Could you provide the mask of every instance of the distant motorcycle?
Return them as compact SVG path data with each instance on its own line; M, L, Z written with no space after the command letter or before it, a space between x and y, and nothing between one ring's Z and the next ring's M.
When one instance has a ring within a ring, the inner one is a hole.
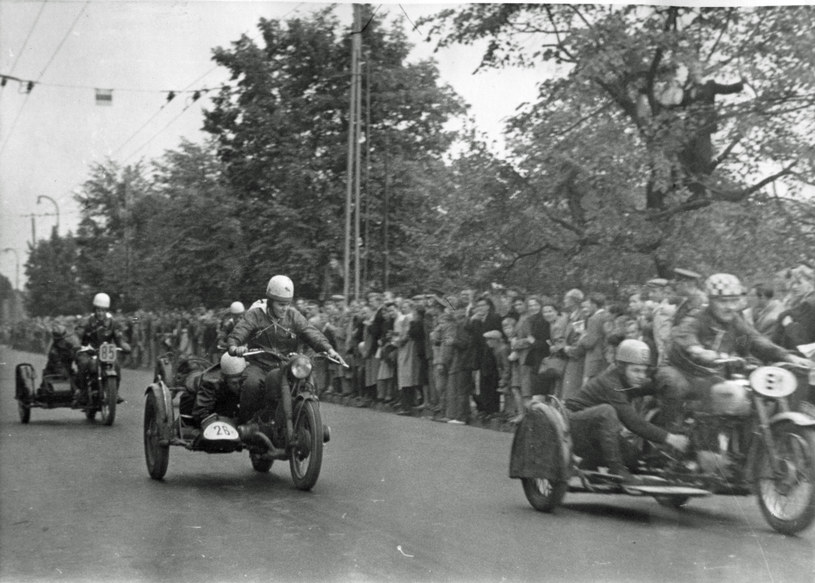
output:
M561 503L567 491L654 497L660 504L680 508L692 498L717 494L747 495L755 492L763 516L771 527L784 534L795 534L809 527L815 518L815 420L804 413L790 410L786 399L795 392L797 382L787 363L758 367L738 358L725 358L716 363L724 368L727 379L711 388L712 403L707 408L698 402L687 402L684 413L684 430L692 445L686 453L677 456L643 440L633 440L639 451L639 467L636 473L649 476L647 485L623 485L610 474L580 468L572 453L567 414L559 400L551 396L546 403L538 403L516 430L510 472L511 477L520 478L526 498L535 509L549 513ZM658 409L653 409L647 414L658 424Z
M35 388L36 380L36 373L32 365L25 363L17 365L15 373L16 383L15 397L18 403L18 413L22 423L29 423L32 408L43 408L47 409L65 407L83 410L88 420L94 420L98 411L102 424L111 426L115 420L120 380L120 373L117 364L117 353L122 350L112 343L103 343L98 349L91 346L83 346L78 352L90 352L96 373L88 376L81 385L74 376L45 375L39 387ZM75 401L75 391L82 386L86 392L84 401L81 405Z
M311 380L313 362L308 356L297 353L286 355L266 349L249 351L243 355L248 358L257 357L276 360L281 397L274 411L265 410L258 413L250 423L254 430L249 434L240 433L236 421L239 414L239 404L235 402L217 404L215 413L202 421L200 428L193 425L190 410L185 412L181 401L194 402L195 381L168 386L165 377L158 371L156 381L146 389L144 420L144 448L148 472L152 479L163 479L169 466L169 446L182 446L189 450L211 453L226 453L248 451L252 467L259 472L269 472L275 460L288 460L295 487L301 490L311 490L317 482L321 469L324 444L330 440L330 428L322 423L318 399ZM166 362L156 369L178 382L183 380L171 371ZM202 374L218 374L220 364L214 364ZM326 355L317 355L339 363Z

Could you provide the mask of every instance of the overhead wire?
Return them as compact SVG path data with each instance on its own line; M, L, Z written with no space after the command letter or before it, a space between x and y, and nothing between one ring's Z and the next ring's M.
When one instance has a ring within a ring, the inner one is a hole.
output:
M85 11L90 0L85 0L84 4L52 55L40 73L36 81L29 83L25 98L9 130L5 140L0 148L0 156L5 151L5 147L9 142L19 120L30 97L31 89L42 77L61 49L64 43L74 28L79 19Z
M122 144L113 152L113 156L118 153L137 135L162 112L169 101L168 100L145 122ZM140 147L129 155L126 159L131 158L133 154L141 150L168 127L186 111L188 110L192 103L190 103L175 117L156 134ZM219 65L215 65L190 83L183 89L176 93L188 92L191 86L203 79L217 69ZM300 2L293 8L279 18L281 20L299 9L306 2ZM258 37L249 37L254 41Z
M27 46L29 40L38 23L41 16L44 10L47 0L44 0L41 5L36 17L31 27L28 32L21 48L18 52L11 66L10 74L12 74L21 56L24 52Z

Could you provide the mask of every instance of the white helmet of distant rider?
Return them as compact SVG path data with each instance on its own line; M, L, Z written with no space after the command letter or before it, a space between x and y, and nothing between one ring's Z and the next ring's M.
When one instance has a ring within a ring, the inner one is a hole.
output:
M718 273L710 276L705 283L705 289L713 316L721 322L726 323L734 320L746 305L744 286L735 275L724 273Z
M291 304L294 294L294 288L292 280L288 277L284 275L275 275L269 280L266 290L266 295L270 303L274 316L279 318L283 317Z
M97 314L101 312L104 312L110 308L110 296L105 293L97 293L94 297L92 303L94 310Z
M617 348L615 358L618 368L625 380L626 388L636 388L642 386L648 379L648 373L651 362L651 352L649 346L644 342L634 339L626 339L621 342Z
M236 301L231 303L229 310L230 314L234 316L242 315L246 311L243 303L239 301Z

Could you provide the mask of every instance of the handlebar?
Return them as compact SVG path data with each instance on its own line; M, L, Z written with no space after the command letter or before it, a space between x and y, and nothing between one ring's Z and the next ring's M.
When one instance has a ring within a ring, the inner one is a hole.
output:
M88 346L83 346L78 349L76 353L83 352L98 352L98 348L92 347L94 346L86 345ZM124 350L122 348L117 346L115 350L120 352Z
M290 358L296 353L293 353L286 355L274 350L263 348L253 348L243 353L242 357L250 357L260 355L270 355L282 361ZM338 364L346 368L350 368L348 364L339 356L337 357L332 357L328 352L320 352L315 355L315 358L324 358L336 364Z

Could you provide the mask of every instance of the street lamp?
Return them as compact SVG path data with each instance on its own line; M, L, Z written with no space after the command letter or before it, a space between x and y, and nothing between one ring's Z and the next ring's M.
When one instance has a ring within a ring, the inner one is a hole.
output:
M16 249L10 248L5 248L1 251L6 252L10 252L14 253L16 260L16 272L15 289L19 291L19 268L20 270L19 256Z
M43 198L48 200L53 203L56 211L56 229L58 235L59 233L59 215L60 217L59 207L56 201L52 198L46 195L39 195L37 201L38 206Z

